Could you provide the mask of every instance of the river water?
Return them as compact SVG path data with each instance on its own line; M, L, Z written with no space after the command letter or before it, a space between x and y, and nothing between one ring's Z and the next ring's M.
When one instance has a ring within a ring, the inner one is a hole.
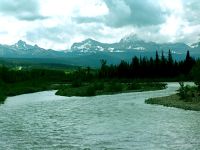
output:
M106 96L86 97L82 98L78 97L63 97L54 95L55 91L42 92L17 96L8 98L4 104L0 106L0 149L5 150L10 150L37 149L35 150L48 149L52 150L59 149L70 149L74 150L89 149L112 150L119 149L132 150L136 149L141 150L179 149L184 150L194 150L200 149L200 112L191 111L187 111L179 109L160 106L148 105L144 103L144 100L148 98L168 95L174 93L178 88L178 83L169 83L167 89L159 91L128 93Z

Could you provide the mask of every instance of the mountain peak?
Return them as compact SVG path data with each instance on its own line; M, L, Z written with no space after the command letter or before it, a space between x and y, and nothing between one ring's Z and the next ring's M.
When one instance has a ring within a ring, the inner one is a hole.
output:
M36 44L33 46L36 48L41 48Z
M90 38L88 38L85 40L81 42L86 43L91 43L98 42Z
M100 51L104 51L106 49L102 48L105 46L103 46L104 44L90 38L87 39L79 43L74 43L71 48L72 51L74 51L82 53L95 53Z
M120 40L120 43L128 43L133 42L144 41L137 36L139 35L134 34L130 34L128 35L127 35Z
M21 49L26 49L27 47L27 45L25 41L19 40L15 45L14 43L14 47Z
M26 42L21 40L20 40L16 43L19 44L26 44Z
M192 48L196 48L200 47L200 42L195 42L197 43L194 43L190 45Z

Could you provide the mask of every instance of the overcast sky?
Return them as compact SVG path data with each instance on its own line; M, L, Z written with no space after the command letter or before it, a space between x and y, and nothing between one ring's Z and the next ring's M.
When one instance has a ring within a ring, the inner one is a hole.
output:
M200 4L199 0L0 0L0 43L5 44L12 44L21 39L31 44L37 44L44 48L50 48L59 50L62 49L68 49L75 42L79 42L87 38L91 38L103 42L118 42L123 36L131 34L136 34L141 38L147 41L162 42L184 42L188 44L200 41Z

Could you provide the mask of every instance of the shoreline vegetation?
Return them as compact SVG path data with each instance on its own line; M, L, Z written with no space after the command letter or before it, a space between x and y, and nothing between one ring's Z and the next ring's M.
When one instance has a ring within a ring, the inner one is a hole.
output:
M38 83L34 81L32 82L27 82L11 84L4 84L3 86L1 85L3 88L0 87L0 104L5 102L3 101L5 101L7 97L11 96L15 96L18 95L31 93L43 91L58 89L58 87L53 86L49 83L45 83L41 81L42 82L38 84Z
M191 76L191 71L193 71L192 75L197 78L197 82L200 75L200 65L199 61L193 59L188 51L185 59L181 61L177 61L173 60L171 51L169 50L167 58L163 53L159 56L157 50L155 57L148 58L144 57L139 58L135 56L130 62L122 60L119 64L114 65L108 64L106 60L100 60L101 67L97 69L93 69L89 67L78 67L75 69L57 69L52 67L51 69L39 68L34 68L33 66L23 67L15 65L7 67L0 65L0 101L3 103L7 96L12 96L29 93L47 90L59 90L55 93L58 95L65 96L88 96L103 95L120 93L129 92L160 90L165 88L167 85L161 82L180 81L192 81L196 79Z
M4 87L0 92L0 103L4 103L4 102L8 96L13 96L37 92L51 90L57 90L56 95L72 97L70 96L79 96L81 97L86 96L107 95L122 93L133 92L152 91L157 90L161 90L166 88L166 83L154 82L140 82L128 81L125 83L118 80L116 80L111 82L105 81L98 81L83 83L82 84L78 83L70 83L66 84L62 83L49 83L42 81L38 82L34 81L30 82L26 82L20 83L3 85L2 87Z
M60 88L56 93L56 95L72 97L70 96L88 96L107 95L116 94L120 93L137 92L148 91L161 90L166 88L166 84L165 83L155 82L132 82L130 81L126 83L117 81L100 81L102 82L96 81L98 82L85 83L80 85L74 84L76 83L69 85L65 85L61 87Z
M58 86L55 86L54 83L63 83L65 80L66 76L64 72L64 71L57 70L37 69L32 69L18 70L14 68L9 68L4 66L0 67L0 103L4 103L4 102L8 96L15 96L17 95L31 93L36 92L49 90L58 89Z
M1 85L3 88L4 89L0 88L1 92L0 93L0 104L5 102L3 101L5 101L7 97L12 96L14 96L24 94L32 93L37 92L50 90L54 90L56 88L54 87L49 83L45 83L42 81L38 81L36 82L34 81L30 82L26 82L11 84L4 84L3 86ZM41 83L38 84L37 82L41 82Z
M187 110L200 111L200 97L196 98L196 100L194 99L189 101L185 101L181 100L179 95L177 94L173 94L175 95L172 95L164 97L153 98L145 100L145 102L146 104L161 105L168 107L173 107L182 109Z
M173 107L182 109L187 110L200 111L200 94L199 87L195 86L190 86L186 85L185 87L184 83L180 83L180 87L177 94L169 95L171 96L162 97L152 98L145 100L145 102L146 104L161 105L168 107Z

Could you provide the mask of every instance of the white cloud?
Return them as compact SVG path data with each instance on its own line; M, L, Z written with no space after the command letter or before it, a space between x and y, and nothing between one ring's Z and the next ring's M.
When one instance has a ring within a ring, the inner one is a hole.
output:
M177 34L177 33L181 27L182 23L182 20L179 18L175 16L169 16L166 21L167 22L163 24L161 28L160 33L163 35L168 35L172 37L176 36Z
M66 18L66 17L70 17L78 15L79 16L86 16L95 17L97 16L106 14L108 11L106 4L99 0L87 0L83 1L77 0L70 1L70 0L48 0L42 0L41 2L40 0L41 10L41 14L52 17L58 16Z
M117 42L124 36L131 33L136 33L139 37L148 41L163 42L174 42L178 41L189 43L195 42L199 39L200 31L199 29L200 25L200 3L196 0L192 0L188 1L184 0L175 0L171 1L167 0L161 0L157 2L150 0L146 0L142 1L138 0L61 0L32 0L28 4L26 0L20 0L16 1L12 0L0 0L0 43L7 44L12 44L20 39L27 41L27 42L37 44L45 48L63 49L70 48L71 44L85 39L86 38L93 38L102 42Z

